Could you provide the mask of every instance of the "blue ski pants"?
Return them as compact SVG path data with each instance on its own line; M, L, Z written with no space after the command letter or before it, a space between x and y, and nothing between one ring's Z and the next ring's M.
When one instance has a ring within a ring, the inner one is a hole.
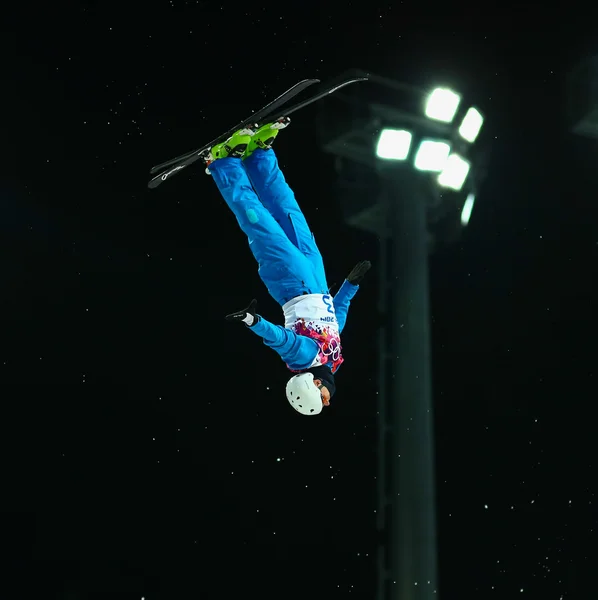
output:
M209 167L218 189L235 216L243 232L247 235L250 248L259 266L258 272L269 293L281 306L296 296L315 293L328 294L328 287L322 257L304 216L280 169L274 151L258 149L245 160L230 157L216 160Z

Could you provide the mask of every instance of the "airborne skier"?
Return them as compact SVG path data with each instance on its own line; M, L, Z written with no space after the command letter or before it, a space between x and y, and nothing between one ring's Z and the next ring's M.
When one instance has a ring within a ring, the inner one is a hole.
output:
M226 320L243 323L279 355L294 374L286 385L286 397L295 410L304 415L317 415L328 405L336 390L335 375L343 361L340 336L346 322L350 302L371 265L370 261L362 261L351 271L335 296L330 296L322 258L313 235L297 202L279 167L272 145L279 131L289 125L290 119L286 117L253 129L245 128L239 130L224 142L214 145L205 156L206 172L212 176L221 194L248 238L250 247L259 266L259 274L270 294L282 307L285 318L284 327L270 323L256 312L256 299L246 308L226 316Z

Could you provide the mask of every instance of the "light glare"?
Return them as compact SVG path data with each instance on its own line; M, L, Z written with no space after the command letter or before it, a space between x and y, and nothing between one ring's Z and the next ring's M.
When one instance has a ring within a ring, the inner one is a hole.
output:
M473 143L477 137L482 127L484 119L479 111L475 108L471 107L468 110L459 128L459 133L463 139L471 143Z
M409 153L412 137L411 133L405 130L383 129L380 134L377 145L376 153L379 158L390 160L405 160Z
M438 175L438 183L443 187L452 189L456 191L460 191L468 175L470 167L470 163L458 155L456 154L451 154L448 158L441 173Z
M460 96L448 88L437 88L432 91L427 100L425 108L425 113L428 118L448 123L452 121L456 113L460 103Z
M475 201L475 195L471 192L467 197L461 212L461 223L463 226L467 226L469 222L473 209Z
M431 140L423 140L420 145L415 158L414 165L417 170L426 171L438 172L442 171L449 155L450 151L450 145L446 142Z

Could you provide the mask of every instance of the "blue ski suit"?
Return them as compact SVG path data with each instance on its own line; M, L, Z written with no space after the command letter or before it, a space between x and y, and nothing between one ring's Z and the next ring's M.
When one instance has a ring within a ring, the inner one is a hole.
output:
M327 307L331 301L335 310L327 311L336 315L340 333L344 328L351 299L355 296L359 286L345 281L334 298L330 297L322 258L312 233L290 187L285 179L273 150L256 149L253 154L244 160L230 157L219 159L210 164L210 171L217 186L224 199L234 214L243 232L247 235L250 248L259 266L258 272L272 297L282 306L297 297L308 294L322 294L322 301ZM276 351L291 370L300 371L310 368L319 351L318 343L313 339L296 333L292 330L269 322L260 316L259 321L249 329L262 338L264 343Z

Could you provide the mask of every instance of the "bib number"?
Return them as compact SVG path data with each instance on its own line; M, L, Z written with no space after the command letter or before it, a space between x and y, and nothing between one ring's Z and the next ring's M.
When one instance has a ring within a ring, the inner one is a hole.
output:
M331 314L334 314L333 306L331 300L331 296L329 295L323 295L322 299L324 304L327 308L327 312Z

